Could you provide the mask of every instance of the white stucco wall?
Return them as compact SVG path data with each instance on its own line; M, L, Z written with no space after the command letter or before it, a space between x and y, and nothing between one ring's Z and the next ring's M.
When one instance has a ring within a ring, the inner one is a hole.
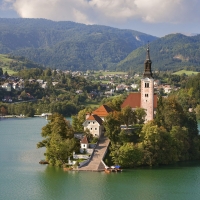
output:
M95 137L99 137L101 135L102 129L102 128L97 121L93 120L95 121L91 120L87 120L84 124L84 130L89 129L90 133Z

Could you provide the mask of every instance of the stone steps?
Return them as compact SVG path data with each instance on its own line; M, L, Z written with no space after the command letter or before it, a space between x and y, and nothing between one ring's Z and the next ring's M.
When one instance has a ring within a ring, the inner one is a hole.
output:
M103 160L105 153L107 150L108 146L110 142L111 141L107 138L103 136L99 139L99 141L94 151L94 153L92 157L91 158L90 162L86 164L77 170L82 171L103 171L105 167L104 166L102 162L101 161Z

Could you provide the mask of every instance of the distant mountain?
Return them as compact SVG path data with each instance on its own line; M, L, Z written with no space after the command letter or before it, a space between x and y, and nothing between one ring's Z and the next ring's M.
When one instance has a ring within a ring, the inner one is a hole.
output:
M186 36L182 34L171 34L164 37L158 39L150 43L150 55L152 62L152 66L153 70L178 70L183 68L196 70L200 71L200 35L192 36ZM120 70L135 69L133 70L139 71L143 70L144 66L144 62L146 57L146 45L137 49L132 52L122 61L117 65L117 69Z
M18 56L23 56L38 63L55 68L71 70L103 69L114 69L118 63L129 55L134 50L144 45L149 41L153 41L157 39L156 37L132 30L123 30L105 26L93 25L87 25L71 22L58 22L42 19L6 19L0 18L0 53L5 54L10 54Z

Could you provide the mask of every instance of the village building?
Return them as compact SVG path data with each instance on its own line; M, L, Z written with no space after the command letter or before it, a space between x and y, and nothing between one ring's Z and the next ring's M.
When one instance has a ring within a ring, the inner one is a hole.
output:
M105 118L109 113L113 111L111 108L106 105L103 105L91 113L89 113L86 115L86 119L84 123L83 122L84 130L84 131L89 130L91 134L95 137L100 137L103 133L104 131L103 122Z
M109 107L106 105L101 105L99 108L92 112L92 114L97 115L104 121L105 117L111 112L113 112L113 110Z
M4 83L2 86L2 88L8 92L10 92L12 88L12 85L9 83Z
M153 120L155 111L157 107L157 94L154 94L154 80L151 67L152 62L151 62L150 58L150 54L149 47L147 49L147 53L146 60L144 64L144 70L143 77L141 80L141 92L139 93L130 93L121 106L123 108L127 106L130 106L133 110L137 108L141 108L145 109L146 113L145 121Z

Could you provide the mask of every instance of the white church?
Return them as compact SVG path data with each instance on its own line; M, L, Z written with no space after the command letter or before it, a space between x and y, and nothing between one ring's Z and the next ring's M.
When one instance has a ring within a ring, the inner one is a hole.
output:
M128 97L126 98L121 107L123 108L127 106L130 106L133 110L137 108L144 108L146 111L146 115L147 113L145 120L146 122L154 119L154 114L157 107L157 94L154 94L154 80L152 72L151 65L152 63L150 59L150 54L149 47L148 45L146 60L144 64L145 69L144 70L143 77L141 80L141 92L139 93L130 93Z

